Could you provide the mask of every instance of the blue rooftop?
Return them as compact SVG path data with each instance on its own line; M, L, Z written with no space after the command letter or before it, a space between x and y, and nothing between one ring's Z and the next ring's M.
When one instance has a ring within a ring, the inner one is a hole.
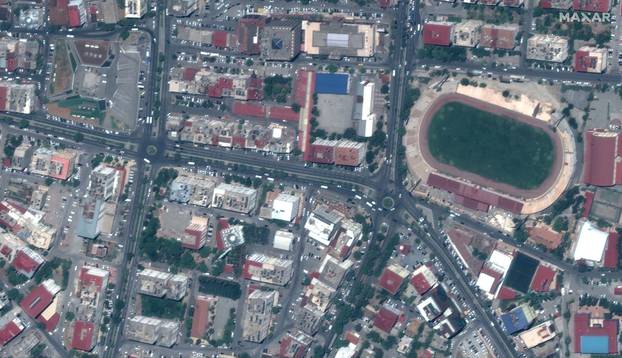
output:
M608 336L581 336L580 339L581 349L581 353L586 354L605 354L609 353L608 340Z
M321 73L317 73L316 77L315 88L315 93L322 94L349 94L349 75L347 74Z
M507 334L512 334L525 329L528 328L530 323L527 319L522 309L515 309L511 311L501 315L501 319L505 330Z

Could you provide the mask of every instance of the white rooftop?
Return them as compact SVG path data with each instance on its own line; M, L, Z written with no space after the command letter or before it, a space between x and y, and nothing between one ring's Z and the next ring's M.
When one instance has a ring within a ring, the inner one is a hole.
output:
M582 260L594 262L600 262L603 256L609 233L599 230L596 226L587 220L581 227L574 252L574 261Z
M499 250L494 250L491 255L488 261L491 265L494 270L499 272L505 274L509 268L513 260L513 256Z
M495 281L495 278L487 274L482 272L479 276L477 282L477 286L483 291L489 294Z

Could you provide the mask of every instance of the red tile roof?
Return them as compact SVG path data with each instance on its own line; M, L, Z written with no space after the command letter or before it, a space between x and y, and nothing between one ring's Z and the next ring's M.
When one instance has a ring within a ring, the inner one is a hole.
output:
M321 145L315 144L311 144L309 150L310 154L308 160L317 163L326 164L330 164L334 163L334 147L332 146Z
M611 7L611 4L609 0L573 0L573 10L577 11L598 12L603 13L609 11Z
M20 306L24 311L27 314L32 318L36 318L42 312L52 303L54 297L43 285L39 285L34 288L30 293L21 300Z
M598 59L597 57L591 56L589 51L576 51L574 58L574 70L577 72L589 72L589 70L595 68L597 63Z
M554 8L559 9L563 9L567 10L568 9L572 6L572 2L570 2L562 0L541 0L539 3L539 7L545 9L549 9Z
M551 268L547 266L540 264L537 269L534 276L530 286L531 290L538 292L546 292L550 291L550 287L552 283L555 278L555 271Z
M95 327L92 322L80 321L76 321L73 328L73 333L71 343L71 347L75 349L88 352L92 350L94 346L93 338L95 331Z
M227 42L228 37L228 33L224 31L214 31L212 35L212 42L211 44L215 47L221 48L225 48L228 47L228 40Z
M205 334L207 330L208 325L209 311L209 301L203 297L199 296L195 302L195 307L193 316L192 321L191 333L191 337L198 338L202 338Z
M265 21L263 17L255 16L248 16L250 17L245 17L238 21L236 32L240 52L251 55L260 53L260 42L258 39L258 34L261 28L265 27Z
M194 80L196 73L200 72L198 68L184 68L183 72L182 73L182 80L185 81L189 81Z
M488 212L490 207L488 204L469 198L462 196L463 195L454 194L453 198L455 203L469 209L484 212Z
M8 92L8 87L4 86L0 86L0 110L4 110L6 109L6 105Z
M394 295L397 293L403 282L403 278L396 273L392 271L388 268L385 268L384 271L379 280L379 286L381 287L391 294Z
M576 313L574 319L574 349L576 353L581 352L581 336L608 336L608 354L618 354L618 344L617 340L618 332L618 319L602 319L602 325L598 325L590 326L590 313Z
M50 160L61 165L61 171L57 173L56 172L50 173L50 176L57 179L64 180L68 179L71 173L71 161L69 158L59 155L53 154Z
M227 219L226 218L222 218L218 220L218 226L216 231L216 235L215 239L217 248L219 250L223 250L225 249L225 245L223 240L222 239L222 234L221 232L229 227L229 224Z
M101 292L104 281L104 277L97 275L91 274L88 267L82 267L79 275L80 283L84 286L89 286L93 285L96 286L98 291Z
M12 320L0 328L0 345L4 346L20 334L23 330L23 326L19 326Z
M587 218L590 214L594 199L595 195L595 193L591 191L588 191L584 193L585 199L583 207L582 217Z
M361 155L359 148L343 147L337 146L334 151L334 159L336 165L351 166L356 166L360 165L362 156Z
M244 116L260 118L265 118L266 114L264 106L258 104L239 102L241 101L235 101L232 108L232 112L237 115Z
M275 120L295 121L299 121L300 114L293 111L291 107L283 106L270 106L268 109L268 118Z
M387 333L389 333L396 323L399 317L398 313L383 306L377 313L374 318L374 323L373 321L374 326Z
M422 273L418 273L420 274L413 275L410 281L411 284L414 288L417 293L421 295L428 291L432 286Z
M622 286L616 286L614 289L614 294L617 295L622 295Z
M502 300L510 300L515 299L517 295L515 291L511 289L504 286L502 286L497 296L497 299Z
M73 5L68 7L68 14L69 26L72 27L77 27L81 26L80 11L79 7L74 5Z
M478 188L470 184L451 178L434 173L433 173L428 176L427 184L433 187L451 192L456 195L462 196L489 205L493 206L515 213L519 213L522 211L523 203L519 201L496 194L487 190Z
M517 32L516 30L507 28L501 28L493 26L487 25L482 27L481 32L480 46L488 48L513 49L515 46L515 40Z
M527 230L529 235L529 240L537 245L542 245L551 250L557 249L561 243L563 239L563 235L545 226L538 226L536 227L530 228Z
M618 259L619 247L618 249L619 241L618 243L619 238L618 233L614 232L609 233L609 234L604 255L603 267L613 269L617 268L618 264Z
M54 313L50 318L51 319L47 320L42 316L40 316L36 319L40 322L45 326L45 331L50 332L54 330L58 324L60 320L60 316L58 313Z
M31 277L37 269L42 263L37 261L33 259L21 250L18 250L16 255L11 264L18 271L29 277Z
M431 23L426 23L423 27L423 38L424 44L428 45L432 45L449 46L451 43L451 34L453 25L449 24Z
M604 136L599 134L600 130L590 130L585 133L584 140L584 163L583 180L586 184L590 184L598 186L612 186L618 184L622 184L622 181L618 181L616 170L621 166L622 162L616 159L619 150L618 146L620 139L620 133L616 136L612 135Z
M302 106L305 106L307 91L306 93L307 87L308 78L307 76L309 71L303 70L299 70L296 75L294 93L294 102Z
M465 230L459 229L450 229L447 233L450 241L453 245L457 251L461 259L463 259L465 264L472 274L478 275L483 265L483 261L473 256L469 248L473 240L473 234Z

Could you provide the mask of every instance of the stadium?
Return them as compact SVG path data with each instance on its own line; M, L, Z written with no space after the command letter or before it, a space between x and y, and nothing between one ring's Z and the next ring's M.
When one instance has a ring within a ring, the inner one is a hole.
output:
M435 189L449 194L451 201L468 209L485 212L495 208L518 214L532 214L546 209L564 192L572 177L575 163L573 138L560 130L553 131L548 122L512 109L499 106L492 100L485 102L479 98L456 92L429 95L410 116L420 120L408 122L404 143L407 148L406 156L410 173L419 180L420 185L431 190Z

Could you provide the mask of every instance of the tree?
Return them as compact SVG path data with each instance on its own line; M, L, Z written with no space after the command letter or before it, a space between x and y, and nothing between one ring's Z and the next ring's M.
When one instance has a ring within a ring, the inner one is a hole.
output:
M185 312L185 305L181 302L176 301L164 298L155 297L147 295L141 295L141 313L146 316L152 316L170 319L182 319Z
M557 217L553 223L552 227L554 231L560 232L569 230L568 229L568 220L566 217L560 216L561 217Z
M12 267L10 267L7 271L7 277L10 284L14 286L19 285L28 281L28 278L22 274L18 272Z
M70 311L65 314L65 320L69 321L73 321L75 318L75 314L72 312Z
M343 136L343 138L348 139L355 139L357 136L356 130L353 128L348 128L344 131Z
M510 95L510 91L508 90L504 90L502 93L503 97L508 98Z
M15 288L13 288L8 291L7 292L7 299L8 297L11 301L18 302L23 298L23 296L19 290Z
M73 137L73 140L77 142L82 142L84 139L84 135L80 132L76 132Z
M20 129L24 129L29 127L29 121L25 119L21 119L19 123L19 127Z
M314 347L313 352L313 358L322 358L324 357L326 353L324 347L318 345Z
M214 277L204 276L199 276L199 291L204 293L218 296L225 297L236 300L241 296L241 291L240 284L234 281L219 279Z
M528 235L525 230L521 227L514 232L514 238L517 242L521 243L525 242L528 238Z
M222 260L216 260L213 265L210 271L210 274L214 276L219 276L224 272L225 262L225 261L221 259Z
M470 82L468 78L462 78L460 82L460 84L464 86L468 86Z

